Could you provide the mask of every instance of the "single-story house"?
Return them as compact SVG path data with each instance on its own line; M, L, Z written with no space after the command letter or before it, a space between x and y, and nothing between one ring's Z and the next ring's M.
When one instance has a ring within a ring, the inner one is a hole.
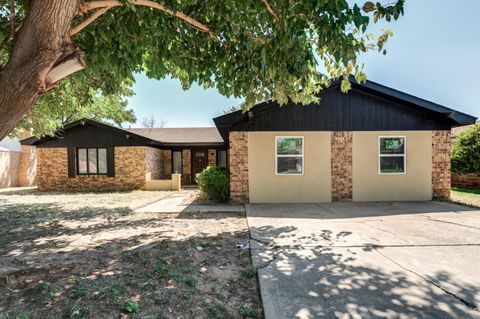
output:
M450 193L450 131L452 127L473 124L477 118L370 81L360 84L350 77L352 88L347 94L341 92L339 80L320 93L320 103L303 106L290 103L281 107L275 102L267 102L256 105L247 112L238 111L215 118L216 128L122 129L89 120L82 120L67 125L55 137L31 138L21 141L27 145L35 145L38 149L38 187L44 190L94 190L134 188L144 188L149 179L167 178L174 172L181 172L183 184L194 183L193 175L209 165L228 166L230 174L230 192L232 201L256 203L358 201L423 200L448 198Z

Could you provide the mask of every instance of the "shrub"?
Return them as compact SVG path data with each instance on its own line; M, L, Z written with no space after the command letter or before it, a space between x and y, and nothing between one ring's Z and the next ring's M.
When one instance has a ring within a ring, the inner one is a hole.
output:
M467 173L475 173L480 175L480 124L477 124L458 134L452 146L452 169L454 172Z
M226 202L229 197L229 181L228 172L226 168L222 167L215 167L209 166L201 172L196 175L196 180L198 185L207 198L212 200L216 202Z

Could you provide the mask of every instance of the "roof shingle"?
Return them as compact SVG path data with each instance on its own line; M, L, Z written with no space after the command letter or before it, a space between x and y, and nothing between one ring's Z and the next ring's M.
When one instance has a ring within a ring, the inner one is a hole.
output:
M192 128L132 128L127 130L131 132L148 138L156 141L160 141L164 143L180 144L223 143L223 140L216 127L196 127Z

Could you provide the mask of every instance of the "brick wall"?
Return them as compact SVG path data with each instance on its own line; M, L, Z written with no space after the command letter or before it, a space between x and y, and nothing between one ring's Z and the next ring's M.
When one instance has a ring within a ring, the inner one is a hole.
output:
M217 162L216 158L217 156L216 150L214 149L209 149L208 152L208 165L211 166L216 166Z
M191 172L192 171L191 166L191 152L189 149L185 149L183 150L182 151L182 163L183 169L182 180L182 184L192 184L193 180L194 177L192 177Z
M163 170L163 161L162 150L154 148L149 147L145 147L145 152L146 174L146 179L148 180L157 179L161 179L163 175L162 168Z
M352 174L352 156L353 132L349 131L335 131L331 133L331 171L332 193L332 201L351 201L353 193Z
M163 168L162 170L163 178L170 178L172 173L172 151L170 150L162 150L161 152L162 156L162 160Z
M88 191L120 190L129 189L145 189L146 179L146 163L145 158L146 154L145 147L115 147L115 177L110 177L103 175L77 176L73 178L68 178L68 169L67 148L37 148L37 182L39 190L44 191L50 191L54 190L59 191L71 190Z
M450 198L451 176L451 165L450 161L451 151L451 142L450 131L432 131L432 198L435 199L445 200Z
M248 202L249 198L248 179L248 132L230 132L229 137L230 148L229 152L230 186L230 196L232 201L237 202Z

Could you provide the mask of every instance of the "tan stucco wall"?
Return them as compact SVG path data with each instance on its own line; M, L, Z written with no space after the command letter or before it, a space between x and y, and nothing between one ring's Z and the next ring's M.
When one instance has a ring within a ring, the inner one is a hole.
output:
M20 158L21 153L19 152L0 151L0 188L9 187L13 187L18 186L18 169Z
M400 200L430 200L432 197L432 131L377 131L373 132L353 132L353 201L377 201ZM378 162L379 144L378 140L379 136L406 136L406 174L390 175L380 175L378 172Z
M36 185L36 170L37 164L36 147L23 145L22 144L21 149L19 164L18 169L18 186L23 186L21 187Z
M248 132L248 163L249 185L249 198L251 203L314 203L331 201L331 181L330 132ZM275 136L304 136L304 174L296 176L276 176L275 171Z

